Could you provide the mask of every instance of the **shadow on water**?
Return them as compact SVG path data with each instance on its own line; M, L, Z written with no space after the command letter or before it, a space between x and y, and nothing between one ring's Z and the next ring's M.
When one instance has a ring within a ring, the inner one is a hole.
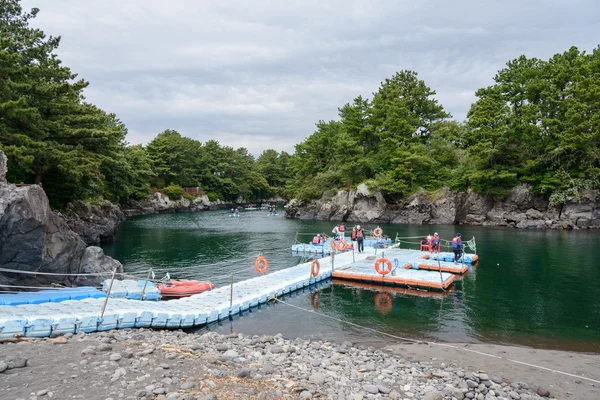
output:
M336 318L395 335L419 339L459 342L486 342L525 345L535 347L598 352L600 347L600 266L600 231L535 231L485 227L396 225L380 225L389 236L425 236L436 231L445 239L451 239L459 228L464 238L476 237L480 264L474 268L446 294L398 290L335 282L290 296L286 301L293 305L311 310L318 303L318 311ZM168 270L174 278L210 280L217 286L228 285L232 273L236 282L256 276L254 261L259 252L268 258L270 271L286 268L299 262L300 258L292 256L290 249L296 235L307 243L316 232L330 233L334 222L287 220L281 216L269 217L266 212L242 212L240 218L228 218L226 210L202 213L149 216L127 220L120 228L115 241L104 246L105 252L121 261L128 272L141 272L152 266L159 275ZM280 304L271 304L206 329L226 333L230 330L251 334L270 334L281 333L285 336L368 343L390 341L387 337L328 318ZM363 224L367 230L377 225Z

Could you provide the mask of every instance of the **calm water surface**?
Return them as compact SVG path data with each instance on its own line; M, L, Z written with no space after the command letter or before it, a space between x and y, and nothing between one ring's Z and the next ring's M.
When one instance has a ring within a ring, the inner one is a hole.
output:
M480 262L446 294L377 287L332 281L287 297L286 301L294 305L399 336L457 342L484 342L525 345L535 347L600 352L600 231L527 231L501 228L442 226L382 225L385 234L395 237L423 236L437 231L444 239L451 239L458 228L465 238L476 237ZM158 215L132 219L121 224L115 242L103 246L105 252L123 263L126 271L141 273L152 267L160 277L167 271L175 278L210 280L217 286L226 285L232 278L237 281L257 276L252 264L260 252L268 258L270 271L289 267L301 262L301 258L293 256L290 249L297 235L306 242L317 232L331 233L333 222L287 220L281 215L271 216L261 211L244 211L239 218L230 218L225 210L199 213ZM208 326L209 330L255 334L282 333L286 336L375 343L390 340L360 328L281 304L271 304L225 322ZM391 303L379 303L383 298Z

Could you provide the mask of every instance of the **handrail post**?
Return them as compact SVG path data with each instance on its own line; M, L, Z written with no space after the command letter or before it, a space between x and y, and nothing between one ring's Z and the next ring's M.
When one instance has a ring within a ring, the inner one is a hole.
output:
M140 297L140 301L142 301L144 296L147 285L148 282L152 271L152 269L151 268L148 272L143 288Z
M231 275L230 293L230 307L229 312L231 318L232 315L232 310L233 292L233 272Z
M114 268L113 271L111 280L102 309L100 319L103 319L103 315L104 315L107 304L112 288L116 272L116 268Z
M334 268L334 262L335 256L335 252L332 248L331 256L331 260L332 272L333 274Z

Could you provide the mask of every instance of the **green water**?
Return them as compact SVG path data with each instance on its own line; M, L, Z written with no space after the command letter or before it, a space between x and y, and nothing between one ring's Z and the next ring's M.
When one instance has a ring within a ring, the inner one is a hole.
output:
M439 232L442 238L452 238L458 228L465 239L475 236L480 262L445 295L399 290L379 294L381 288L331 282L286 298L290 304L399 336L456 342L484 342L518 344L536 347L600 352L600 231L534 231L481 227L382 225L386 235L420 236ZM200 213L163 215L134 218L123 223L114 242L104 246L105 252L121 261L127 272L140 272L152 267L160 278L167 270L175 278L210 280L218 286L237 281L256 276L254 260L260 252L266 256L271 271L296 265L301 260L289 251L297 233L331 232L333 222L287 220L281 215L269 217L265 211L243 212L239 218L230 218L225 210ZM280 333L289 336L361 342L380 342L388 339L360 328L281 304L263 307L226 322L210 326L209 330L242 332L251 334ZM390 301L387 305L375 301Z

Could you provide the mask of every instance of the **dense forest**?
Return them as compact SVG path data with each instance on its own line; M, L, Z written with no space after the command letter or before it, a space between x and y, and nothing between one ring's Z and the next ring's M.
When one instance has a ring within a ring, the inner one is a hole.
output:
M38 11L24 12L18 0L0 0L0 148L8 155L10 166L8 178L11 182L42 183L53 207L60 209L73 200L98 201L107 199L118 204L147 197L151 187L177 194L180 187L202 187L210 199L255 201L275 197L311 199L338 188L352 188L363 182L382 192L390 202L398 201L419 190L434 191L444 186L457 190L471 189L501 199L517 184L526 182L557 205L584 188L600 188L600 47L588 54L574 47L545 61L523 56L509 62L494 78L494 85L476 91L477 98L464 122L457 122L435 99L435 92L412 71L401 71L383 82L370 100L359 96L339 109L339 120L317 122L315 132L296 146L294 155L269 149L256 158L244 148L233 149L212 140L202 143L172 130L161 132L145 146L127 144L127 127L116 116L87 102L82 93L89 84L61 63L56 53L60 40L30 26Z

